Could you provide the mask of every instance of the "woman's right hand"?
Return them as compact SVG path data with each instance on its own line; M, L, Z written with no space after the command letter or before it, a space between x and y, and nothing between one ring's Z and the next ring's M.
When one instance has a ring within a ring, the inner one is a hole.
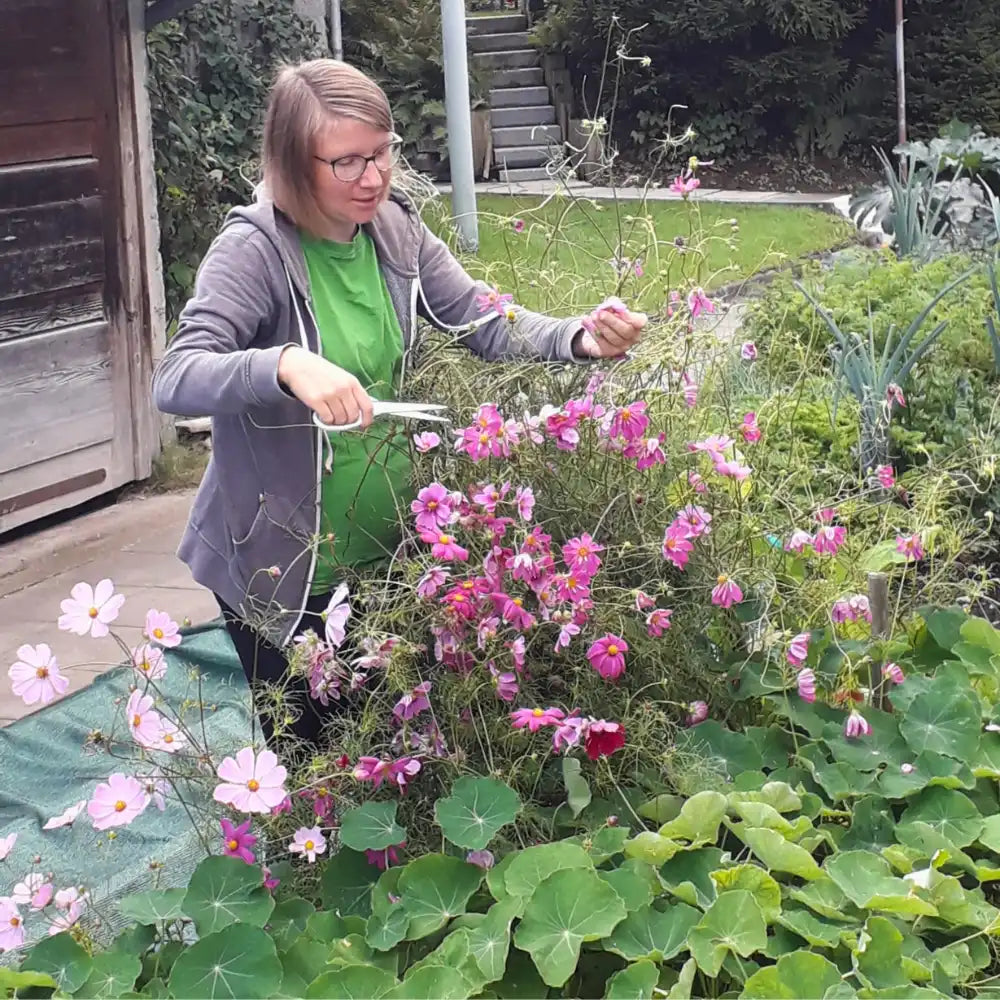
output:
M318 355L293 344L281 353L277 374L280 383L297 398L317 414L324 423L339 425L351 424L360 419L362 427L368 427L372 421L372 400L355 376Z

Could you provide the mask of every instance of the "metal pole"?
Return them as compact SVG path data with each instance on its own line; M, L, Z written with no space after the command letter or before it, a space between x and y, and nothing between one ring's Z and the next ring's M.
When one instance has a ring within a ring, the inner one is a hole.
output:
M907 141L906 102L904 48L904 0L896 0L896 51L898 141L901 145Z
M343 60L343 45L342 30L341 7L340 0L329 0L330 6L330 20L332 51L334 58L341 61Z
M452 203L462 248L469 251L477 251L479 244L475 188L466 30L464 0L442 0L442 22L448 140L452 191Z

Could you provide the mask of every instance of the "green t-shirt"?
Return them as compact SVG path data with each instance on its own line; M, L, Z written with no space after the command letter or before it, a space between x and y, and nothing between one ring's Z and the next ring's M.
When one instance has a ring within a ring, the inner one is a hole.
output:
M333 533L333 542L320 542L311 593L330 591L339 581L338 566L365 567L390 557L400 541L397 510L405 516L413 496L410 460L405 435L389 422L378 421L366 431L330 432L329 437L333 452L332 471L324 472L321 495L321 536ZM384 401L396 398L403 361L402 333L369 236L360 230L351 243L344 244L301 236L311 285L312 307L319 329L323 357L353 374L372 397Z

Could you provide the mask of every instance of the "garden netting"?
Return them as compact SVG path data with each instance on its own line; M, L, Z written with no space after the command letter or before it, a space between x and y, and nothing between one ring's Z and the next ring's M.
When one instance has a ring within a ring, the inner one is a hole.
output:
M116 903L127 895L148 889L184 886L205 851L183 805L169 798L162 813L152 804L129 826L117 830L114 838L94 829L85 810L71 826L44 831L45 822L91 794L97 784L116 771L138 775L151 773L153 765L135 760L123 717L124 705L136 674L125 664L100 675L87 687L0 730L0 838L17 833L16 845L0 867L0 895L7 895L29 870L51 873L56 888L86 886L92 902L83 923L99 919L98 938L109 937L127 925ZM186 724L200 730L204 724L206 742L215 756L234 752L250 742L252 734L249 689L222 619L184 631L180 647L166 651L167 674L155 683L173 709L188 699L206 706L203 714L195 707L184 715ZM118 737L112 755L87 743L95 729ZM25 924L31 940L47 929L39 920ZM191 802L193 813L204 813L205 802ZM0 955L0 963L17 960L13 952ZM203 797L212 784L201 784Z

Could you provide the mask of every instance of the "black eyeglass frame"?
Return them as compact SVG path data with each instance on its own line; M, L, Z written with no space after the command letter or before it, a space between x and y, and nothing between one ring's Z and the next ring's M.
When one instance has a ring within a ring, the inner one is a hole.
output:
M313 158L330 166L336 178L345 183L355 182L363 177L369 163L374 163L379 173L385 173L397 163L401 154L402 138L392 133L389 141L378 149L370 156L363 156L359 154L350 154L330 160L317 156ZM342 165L345 160L354 160L363 161L364 165L353 177L342 177L337 170L338 165ZM379 157L389 152L390 160L386 167L380 167L377 161Z

